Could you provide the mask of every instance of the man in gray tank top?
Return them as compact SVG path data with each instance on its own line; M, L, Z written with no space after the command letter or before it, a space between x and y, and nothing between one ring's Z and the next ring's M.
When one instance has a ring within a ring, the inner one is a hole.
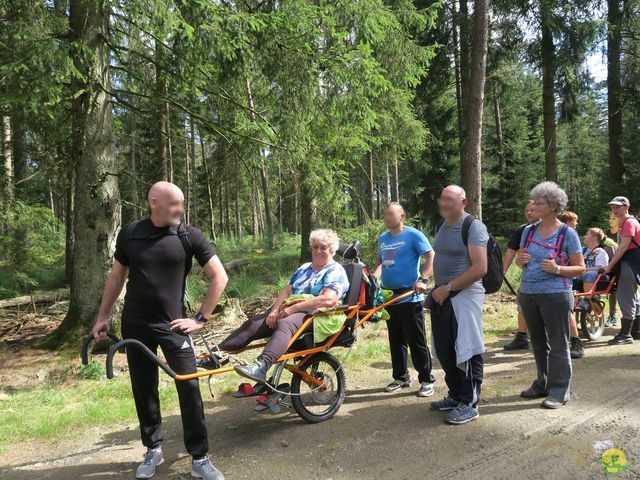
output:
M463 225L469 214L464 211L467 202L465 192L460 186L451 185L443 190L439 199L439 211L444 220L437 230L434 245L434 276L436 287L431 293L428 303L431 313L433 350L445 373L445 381L449 389L448 396L440 401L432 403L432 408L442 411L449 411L445 421L452 424L464 424L479 417L478 405L483 373L483 360L481 354L485 351L482 330L482 309L485 293L482 280L487 271L487 244L489 237L486 227L480 220L473 219L469 227L466 245L463 236Z

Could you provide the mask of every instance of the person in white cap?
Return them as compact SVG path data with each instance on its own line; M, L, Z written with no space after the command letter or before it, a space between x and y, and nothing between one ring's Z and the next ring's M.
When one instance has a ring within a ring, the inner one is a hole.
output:
M604 269L607 275L613 271L617 278L617 288L616 297L622 313L621 330L613 339L607 342L611 345L617 345L633 343L634 339L640 339L640 317L640 304L638 300L637 292L640 276L640 224L636 218L629 214L630 203L628 198L621 196L616 196L609 203L612 214L619 219L618 242L620 246L609 263Z

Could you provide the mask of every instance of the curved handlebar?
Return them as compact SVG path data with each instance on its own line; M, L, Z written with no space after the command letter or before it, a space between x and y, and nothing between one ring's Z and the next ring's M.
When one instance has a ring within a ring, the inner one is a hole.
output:
M88 352L89 346L94 339L93 334L89 334L84 338L81 349L81 357L83 366L88 364ZM121 339L111 332L107 332L108 338L115 342L119 342Z
M164 362L145 345L141 341L134 339L125 339L118 342L111 346L107 355L106 366L106 375L108 379L113 379L113 357L118 350L124 347L130 348L132 347L140 349L142 352L160 368L172 378L175 378L177 374Z

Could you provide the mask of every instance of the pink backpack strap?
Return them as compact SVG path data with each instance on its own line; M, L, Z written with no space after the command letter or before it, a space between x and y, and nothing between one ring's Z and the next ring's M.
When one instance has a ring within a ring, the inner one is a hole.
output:
M528 249L531 242L536 229L538 225L536 222L528 227L528 231L526 240L524 245L525 246L523 247Z

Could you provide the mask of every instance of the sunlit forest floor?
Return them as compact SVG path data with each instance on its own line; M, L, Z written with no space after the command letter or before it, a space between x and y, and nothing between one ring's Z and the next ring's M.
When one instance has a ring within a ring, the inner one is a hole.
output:
M429 410L429 402L447 394L442 371L435 359L436 397L429 399L418 398L415 374L413 387L394 394L382 393L381 389L392 378L384 323L367 324L348 358L346 349L335 349L331 352L346 363L347 398L335 418L317 425L307 425L292 411L284 409L282 414L255 413L255 399L232 399L231 394L242 380L234 374L216 376L209 386L205 380L200 383L205 400L212 459L228 478L321 479L427 479L606 478L600 461L601 445L612 445L623 450L631 461L639 458L640 347L636 344L612 348L605 343L616 331L608 328L602 338L585 344L586 358L574 361L572 399L564 408L554 411L540 409L539 400L523 401L518 395L535 377L532 351L505 352L502 348L515 328L516 307L512 295L501 293L488 297L485 308L486 372L479 420L456 428L443 423L443 414ZM64 349L55 352L35 349L32 342L5 342L0 348L0 479L30 479L131 478L145 448L140 444L124 356L117 356L117 376L113 381L104 379L104 355L96 355L88 367L81 367L76 349ZM275 255L252 247L241 252L252 264L234 275L228 290L245 306L256 308L257 299L269 297L297 264L297 254L292 245ZM162 375L160 386L164 419L166 461L154 479L189 479L190 463L182 442L181 425L173 381ZM637 461L620 478L639 478L640 465ZM202 287L196 280L190 286L190 294L197 297Z

